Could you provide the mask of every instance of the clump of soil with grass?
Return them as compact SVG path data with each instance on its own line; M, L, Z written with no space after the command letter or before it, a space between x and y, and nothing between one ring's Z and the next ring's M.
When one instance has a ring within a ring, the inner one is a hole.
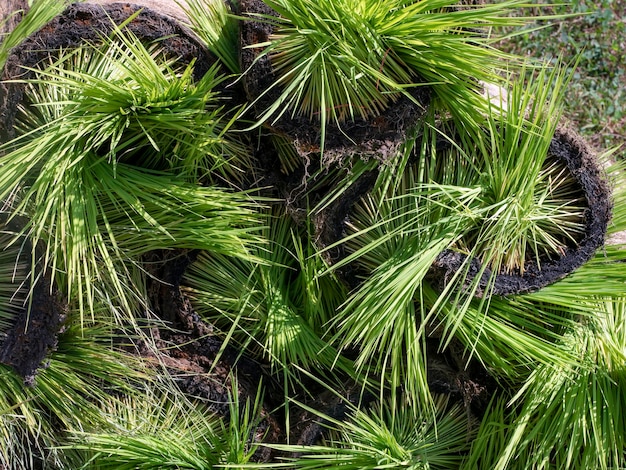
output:
M416 86L411 93L412 99L402 96L383 112L368 120L358 116L350 117L343 122L335 120L326 123L323 133L321 122L288 111L275 120L271 120L266 124L273 132L283 135L291 141L302 159L321 158L325 164L342 161L348 156L355 155L365 158L377 158L383 161L396 155L409 130L417 123L427 109L431 93L428 86ZM241 23L241 68L247 72L242 77L248 100L253 103L258 116L262 115L279 97L282 91L275 84L279 77L273 67L270 55L261 54L262 50L254 46L268 41L274 32L275 26L268 20L257 20L255 15L277 16L277 13L260 0L247 0L239 4L241 14L251 18Z
M564 166L571 175L585 204L584 219L584 234L576 240L576 244L566 240L566 248L560 257L553 259L545 259L539 264L531 260L527 261L523 274L497 273L492 287L488 288L493 274L490 269L484 270L477 293L480 296L491 289L492 294L502 296L536 291L563 278L590 260L605 241L607 229L612 213L611 193L603 171L586 142L570 128L560 128L555 134L550 147L550 156L560 165ZM442 289L446 286L448 280L453 278L455 273L465 265L465 255L449 250L440 255L432 266L431 280ZM477 260L473 260L466 278L468 284L481 270L481 263Z
M111 34L114 24L121 24L128 19L130 15L137 13L137 17L127 26L132 33L146 42L158 41L165 53L173 57L178 57L181 64L195 63L194 72L197 78L203 77L215 60L203 46L174 20L147 9L141 9L128 3L109 4L106 9L101 6L87 3L83 4L78 3L72 5L62 14L49 23L35 35L27 39L12 51L2 72L3 81L0 85L0 139L5 142L16 136L14 127L16 115L24 98L24 84L10 81L18 78L23 80L33 76L32 68L46 60L50 60L50 54L55 51L70 50L86 43L96 44L105 36Z

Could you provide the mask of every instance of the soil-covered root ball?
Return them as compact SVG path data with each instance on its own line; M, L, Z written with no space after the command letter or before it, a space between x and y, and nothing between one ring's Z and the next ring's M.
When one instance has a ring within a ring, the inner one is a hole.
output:
M279 14L261 0L245 0L240 3L241 13L245 18L241 23L241 65L245 90L258 118L273 131L288 138L294 142L297 151L303 160L322 157L323 162L341 161L350 156L373 157L383 160L394 157L406 137L406 133L420 120L430 103L431 91L428 86L413 84L410 92L384 95L382 80L377 91L387 105L383 106L376 105L369 112L362 109L352 112L353 103L335 104L333 112L324 117L327 112L319 110L303 113L290 109L288 103L282 103L277 111L269 116L266 111L281 102L283 94L287 92L288 86L284 81L285 72L273 62L273 54L269 54L259 45L272 40L278 33L280 25L269 18L278 18ZM334 70L328 70L329 79L342 81L343 86L350 86L347 78L336 75ZM299 90L291 90L294 97L299 94Z
M545 162L554 166L553 174L562 176L572 188L568 191L570 195L578 194L580 210L579 219L576 223L579 227L571 236L560 240L559 255L527 256L522 269L511 269L501 268L499 272L493 273L491 266L484 267L481 261L475 257L468 264L467 257L461 251L446 250L439 256L433 265L428 278L442 289L459 269L467 269L465 285L474 282L474 276L481 275L476 292L479 296L487 292L502 296L536 291L563 278L591 259L604 242L612 210L611 192L604 172L595 154L580 135L567 127L559 127L556 132L549 147L549 155Z
M136 37L147 43L157 41L166 56L177 58L178 64L188 64L194 61L194 74L196 79L202 77L216 61L191 32L182 26L173 18L143 7L129 3L114 3L103 5L87 3L78 3L70 6L61 14L13 50L6 63L2 76L3 81L0 85L0 141L6 141L14 137L16 132L14 126L19 105L23 103L25 84L9 81L18 79L22 81L31 78L34 73L31 69L60 51L67 51L88 43L98 44L105 37L111 34L115 26L126 22L131 16L136 15L126 26Z

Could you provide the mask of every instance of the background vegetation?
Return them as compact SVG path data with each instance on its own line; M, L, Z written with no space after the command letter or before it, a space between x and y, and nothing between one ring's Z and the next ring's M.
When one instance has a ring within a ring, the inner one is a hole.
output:
M536 21L524 27L528 32L503 42L500 47L515 53L534 58L544 58L555 60L561 54L567 63L580 56L580 61L570 84L565 103L565 115L580 132L597 148L619 147L618 157L626 155L626 0L574 0L558 6L547 6L553 2L541 0L533 10L524 12L533 16L552 14L583 14L574 17ZM546 26L540 30L536 26Z

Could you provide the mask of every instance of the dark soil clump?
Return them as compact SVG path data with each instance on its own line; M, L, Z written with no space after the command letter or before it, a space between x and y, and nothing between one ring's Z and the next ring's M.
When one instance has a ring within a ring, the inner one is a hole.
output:
M0 346L0 363L11 366L23 379L25 384L33 386L37 372L47 358L48 354L56 348L59 334L65 319L65 308L55 288L51 288L51 283L49 276L36 272L35 282L31 283L30 278L21 280L27 284L30 297L24 300L24 304L19 306L17 314L10 329L6 331L5 336ZM22 243L22 256L27 258L26 262L31 265L32 244L26 238ZM13 220L7 224L3 224L3 230L8 228L10 232L19 233L18 223ZM41 271L41 266L35 262L34 271Z
M457 340L453 340L445 350L440 351L440 340L436 338L427 338L427 379L430 391L437 394L444 394L450 397L451 403L462 403L467 411L476 418L481 419L488 408L489 402L498 389L498 383L478 360L473 358L468 360L465 349Z
M51 293L49 280L44 277L39 280L31 290L32 304L30 312L26 307L20 312L0 347L0 362L13 367L16 372L24 379L24 384L34 386L36 373L50 352L56 348L59 334L65 317L63 306L57 298L55 289Z

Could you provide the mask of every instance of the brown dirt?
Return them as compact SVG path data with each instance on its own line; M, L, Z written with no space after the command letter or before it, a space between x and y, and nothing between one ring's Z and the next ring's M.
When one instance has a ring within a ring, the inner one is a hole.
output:
M7 33L12 31L22 18L22 12L29 8L27 0L4 0L0 4L0 44L2 41L2 34Z
M354 204L365 194L370 191L374 184L378 175L378 171L369 171L363 175L347 189L343 191L338 199L331 205L312 215L315 233L315 241L318 247L325 249L324 255L326 263L333 264L345 257L345 247L340 244L326 250L326 248L346 237L345 226L350 212ZM354 282L356 278L353 274L353 267L349 265L340 269L338 273L351 287L355 287Z
M271 398L284 396L282 390L272 390L276 383L269 374L269 369L245 355L234 347L229 345L224 346L222 339L214 334L212 326L204 322L193 309L189 301L179 289L186 268L195 259L197 252L180 251L152 252L145 260L151 274L148 286L150 309L168 323L168 327L154 332L159 348L158 356L148 348L143 348L147 355L165 366L181 390L187 395L204 401L211 411L225 417L229 417L231 393L238 393L242 406L248 399L253 404L261 382L266 392L260 415L262 419L258 424L255 438L258 442L273 443L284 442L285 431L272 413L277 405ZM260 447L253 460L265 462L270 460L275 453L268 448ZM235 378L238 388L233 391Z
M34 385L36 373L50 352L56 348L58 336L65 318L65 307L55 288L51 289L49 276L41 274L41 266L36 262L35 267L37 279L33 286L28 279L23 279L29 286L32 304L30 311L27 305L20 307L11 328L7 332L0 346L0 363L11 366L24 379L24 383L30 386ZM11 222L2 224L2 229L18 234L23 226L23 222L13 218ZM23 255L29 259L24 261L29 265L32 251L32 246L26 237L23 241Z

